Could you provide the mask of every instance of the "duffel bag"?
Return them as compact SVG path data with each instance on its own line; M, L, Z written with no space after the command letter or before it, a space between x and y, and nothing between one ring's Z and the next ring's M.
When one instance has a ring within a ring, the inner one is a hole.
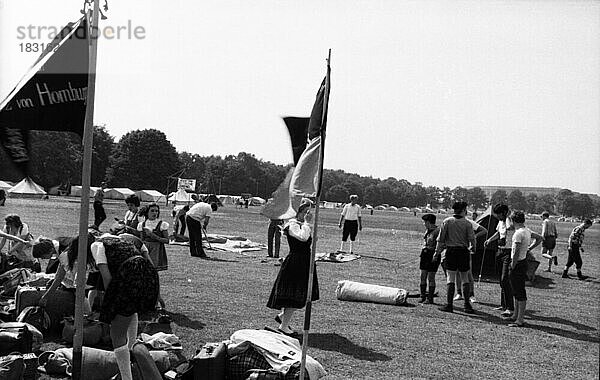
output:
M32 352L33 335L25 323L15 322L6 322L4 323L0 323L0 355L7 355L14 352L19 352L23 354Z

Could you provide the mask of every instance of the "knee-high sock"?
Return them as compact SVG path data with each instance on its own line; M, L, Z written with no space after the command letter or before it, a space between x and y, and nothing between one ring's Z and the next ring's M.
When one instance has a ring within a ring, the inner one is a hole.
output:
M342 241L340 247L340 251L343 251L344 247L344 241Z
M127 344L129 349L131 349L135 343L137 338L138 320L138 316L136 312L133 316L131 321L128 327L127 334L128 342Z
M464 283L462 287L463 289L463 291L464 303L466 307L470 306L470 284L468 283Z
M420 284L420 295L422 299L425 299L427 294L426 292L427 288L427 284Z
M434 296L435 292L435 288L436 288L435 284L429 284L429 289L428 298L431 303L433 303Z
M132 376L131 365L130 353L129 348L126 343L126 345L119 347L114 349L115 356L121 377L122 380L133 380Z
M453 301L455 290L455 283L447 283L447 303L450 307L451 306L453 305Z

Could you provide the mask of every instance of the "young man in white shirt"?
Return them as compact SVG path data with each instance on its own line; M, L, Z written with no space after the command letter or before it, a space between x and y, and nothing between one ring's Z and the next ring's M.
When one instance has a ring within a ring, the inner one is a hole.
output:
M204 251L202 244L202 230L206 229L212 212L217 210L217 206L215 202L210 204L203 202L198 202L192 206L186 214L186 224L188 228L190 248L190 252L191 256L196 257L206 258L207 256Z
M339 222L339 228L342 228L342 224L343 222L342 243L341 241L340 251L344 253L344 244L350 236L350 248L349 252L353 254L353 242L355 241L358 231L362 231L361 207L357 203L358 195L350 195L350 203L345 205L342 211Z
M512 239L510 258L510 281L513 293L516 302L516 307L513 315L509 316L508 320L513 321L508 325L511 327L521 327L525 325L524 320L524 314L527 300L526 293L525 282L527 278L527 253L537 246L543 240L542 236L526 228L524 224L525 220L525 214L521 211L514 211L511 218L515 229ZM532 245L532 238L536 241Z
M556 225L553 221L549 219L549 212L542 212L542 235L543 239L541 253L543 257L548 259L548 267L547 272L551 272L551 268L552 264L558 265L557 257L553 255L553 251L556 245L556 241L558 236L557 231Z

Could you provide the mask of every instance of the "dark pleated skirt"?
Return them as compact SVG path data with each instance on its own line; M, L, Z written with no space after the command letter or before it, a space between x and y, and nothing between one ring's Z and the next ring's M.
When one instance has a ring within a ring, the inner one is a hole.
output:
M107 323L111 322L117 314L125 316L129 316L135 313L141 313L151 311L155 309L156 304L159 292L159 279L157 270L149 260L141 256L134 256L121 264L118 272L112 279L105 294L101 308L100 321Z
M309 270L310 254L304 252L300 253L290 252L283 262L271 292L267 305L268 308L279 310L282 308L303 308L306 304ZM319 289L317 275L316 266L313 262L314 270L312 296L312 301L317 301L319 298Z

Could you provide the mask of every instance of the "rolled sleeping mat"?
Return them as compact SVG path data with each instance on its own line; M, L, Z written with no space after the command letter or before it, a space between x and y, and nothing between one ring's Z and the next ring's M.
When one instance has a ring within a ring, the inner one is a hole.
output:
M338 281L336 292L337 299L345 301L369 302L386 304L399 305L405 304L408 295L407 291L403 289L377 285L356 282L345 280Z

